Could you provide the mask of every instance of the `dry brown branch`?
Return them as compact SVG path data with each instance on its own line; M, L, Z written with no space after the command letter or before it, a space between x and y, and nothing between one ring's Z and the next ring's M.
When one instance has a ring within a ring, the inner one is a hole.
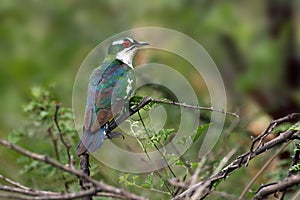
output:
M47 156L39 154L29 151L7 141L0 139L0 145L5 146L9 148L26 156L34 159L51 165L59 169L74 175L91 183L92 185L91 189L75 193L66 193L58 195L50 195L44 196L43 194L39 194L40 196L28 198L27 199L73 199L91 195L98 195L97 192L105 192L106 195L109 194L116 197L117 196L122 199L145 200L145 198L131 193L123 189L114 187L115 186L108 185L102 182L98 182L80 171L75 169L70 166L63 165ZM25 197L20 199L26 199ZM9 195L12 196L14 195Z
M290 142L283 144L277 152L270 158L266 161L264 165L260 168L259 172L255 175L244 189L240 196L239 196L238 200L243 200L244 198L244 197L250 188L254 183L257 179L266 169L277 156L289 145L291 141Z
M288 177L283 180L273 184L265 186L262 186L258 191L253 199L254 200L260 200L264 199L271 194L273 194L277 192L286 190L286 189L300 184L300 175L293 175Z
M248 162L255 157L273 148L278 146L290 142L298 137L294 137L299 131L292 129L290 129L282 133L277 137L270 141L265 143L262 142L262 138L266 137L266 135L270 134L275 127L279 124L286 121L298 121L294 124L299 124L300 117L300 113L293 113L277 120L272 121L267 129L259 136L251 141L254 143L261 141L259 145L254 149L254 144L252 144L250 151L239 156L226 167L217 173L198 183L192 186L180 194L173 198L174 200L181 199L194 196L196 193L198 199L204 199L212 190L214 183L226 178L231 172L239 168L243 165L247 166Z

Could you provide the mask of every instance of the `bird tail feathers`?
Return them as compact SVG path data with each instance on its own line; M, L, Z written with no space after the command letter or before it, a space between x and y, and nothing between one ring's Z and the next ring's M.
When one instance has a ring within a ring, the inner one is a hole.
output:
M83 135L76 149L76 154L79 156L85 153L90 152L90 153L94 152L100 148L104 139L105 133L105 128L103 127L98 130L94 132L88 131L90 130L85 130L83 131Z

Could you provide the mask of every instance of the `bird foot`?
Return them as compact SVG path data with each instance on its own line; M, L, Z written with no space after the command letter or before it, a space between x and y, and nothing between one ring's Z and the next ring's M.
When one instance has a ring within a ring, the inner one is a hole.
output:
M111 132L106 133L106 135L105 135L107 139L117 138L121 138L125 139L124 135L122 133L115 131Z

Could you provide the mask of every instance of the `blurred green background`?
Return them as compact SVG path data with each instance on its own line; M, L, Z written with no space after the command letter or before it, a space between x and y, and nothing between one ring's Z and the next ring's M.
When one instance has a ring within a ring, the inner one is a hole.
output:
M291 112L299 111L300 99L299 85L300 77L300 1L287 0L247 1L204 1L200 0L180 1L155 0L149 1L131 1L111 0L107 1L47 0L2 0L0 6L0 137L5 138L11 130L19 128L28 123L22 113L22 105L28 100L31 86L40 85L45 86L52 83L56 84L56 92L64 106L71 106L73 82L77 71L82 61L92 49L102 41L115 34L133 28L150 26L170 28L183 33L191 37L198 42L205 48L217 65L223 77L228 95L228 109L234 111L239 110L244 130L248 130L254 135L259 133L266 125L269 119L276 118ZM258 115L268 120L259 120L258 124L251 125L250 121L256 121ZM5 173L12 174L11 170L7 169ZM244 131L244 138L249 133Z

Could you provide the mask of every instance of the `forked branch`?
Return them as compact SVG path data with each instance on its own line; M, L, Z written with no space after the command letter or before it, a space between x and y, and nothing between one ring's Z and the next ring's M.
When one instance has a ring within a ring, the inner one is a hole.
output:
M283 122L288 121L292 122L296 121L295 126L299 125L300 121L300 113L293 113L277 120L272 121L267 129L259 136L252 141L252 145L249 152L243 154L239 156L234 160L226 167L221 170L215 174L196 184L192 186L180 194L173 198L175 200L188 198L192 197L194 199L203 199L210 194L212 190L215 183L229 176L231 172L237 169L242 167L243 165L247 166L248 162L257 156L269 150L282 144L284 144L296 139L298 139L297 134L299 134L299 130L290 128L286 131L282 133L277 137L265 143L260 139L265 137L272 132L273 129L279 124ZM298 177L293 176L293 179L288 179L282 183L278 183L280 187L283 185L288 187L290 184L289 180L293 180L292 183L294 184L298 184ZM261 140L260 144L254 149L254 143ZM268 192L272 191L272 189L269 189ZM264 193L266 190L263 190Z

